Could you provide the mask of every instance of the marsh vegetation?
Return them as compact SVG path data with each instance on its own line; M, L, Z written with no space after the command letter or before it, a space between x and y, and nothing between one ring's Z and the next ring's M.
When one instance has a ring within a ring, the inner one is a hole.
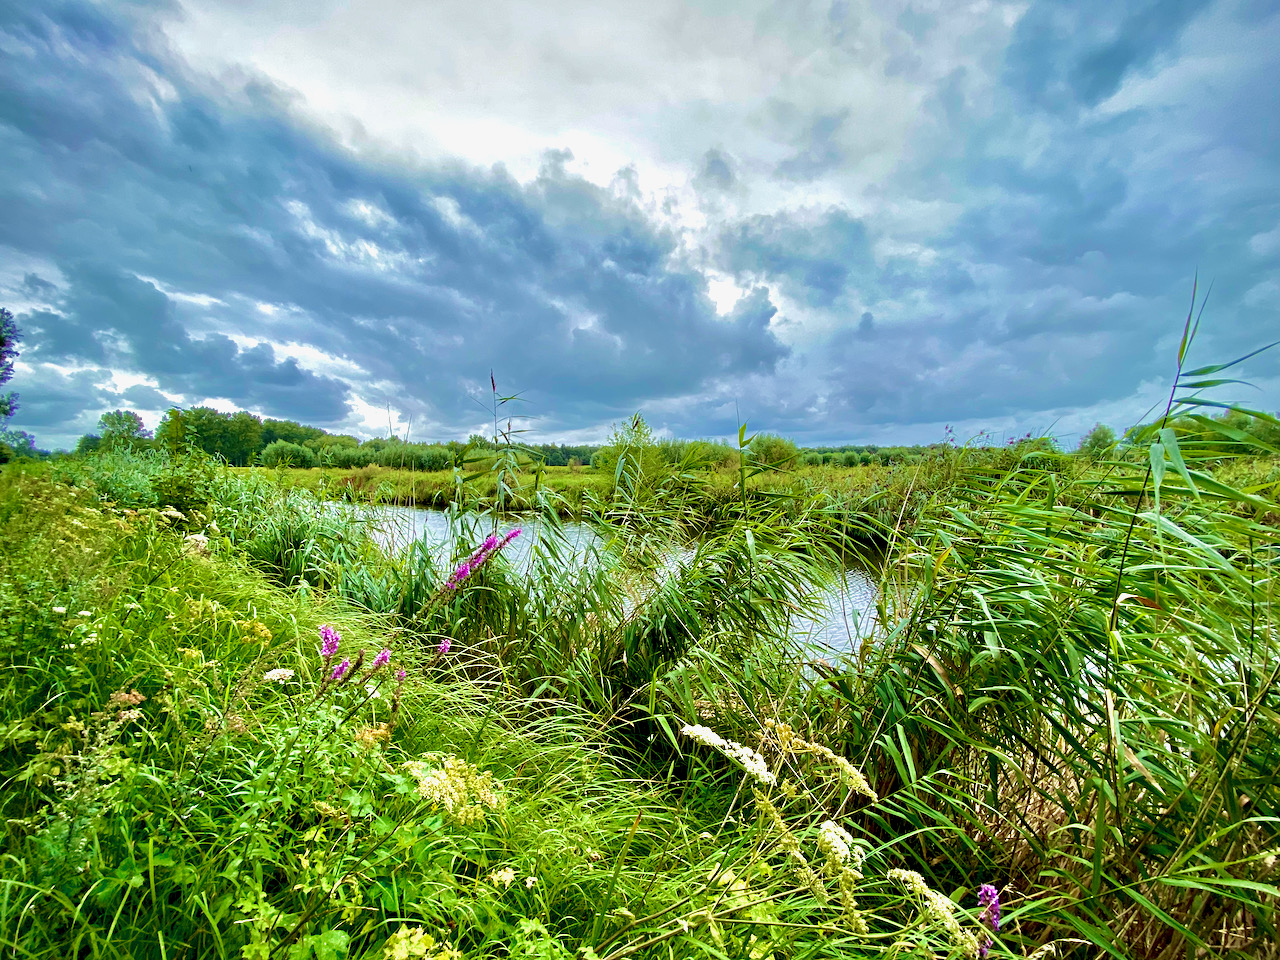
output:
M402 551L383 550L364 510L335 508L273 474L229 470L203 453L114 447L74 460L11 463L0 477L0 766L5 833L0 877L0 955L27 958L652 957L1043 956L1102 957L1274 956L1280 753L1277 450L1190 403L1109 448L1070 458L1031 443L989 452L950 447L844 488L823 472L780 473L746 457L712 468L696 446L673 463L642 444L616 451L608 484L568 507L552 483L526 483L500 448L479 491L455 468L445 558L421 540ZM872 636L843 661L817 660L788 627L872 541L882 579ZM497 539L516 505L537 521L517 566ZM587 545L563 526L569 512L595 531Z

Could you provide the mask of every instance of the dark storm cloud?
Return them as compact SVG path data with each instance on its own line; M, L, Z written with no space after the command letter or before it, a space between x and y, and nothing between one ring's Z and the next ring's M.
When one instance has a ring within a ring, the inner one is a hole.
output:
M193 397L225 397L243 405L278 411L281 416L331 422L346 416L347 385L331 378L317 376L300 368L294 359L277 360L270 345L264 343L243 351L223 333L207 332L200 338L191 336L174 301L150 282L99 263L67 265L68 290L61 304L62 314L43 311L28 317L40 340L34 359L92 362L150 374L168 391Z
M61 314L46 312L23 321L39 332L43 356L122 365L156 377L162 389L265 407L270 413L333 422L344 415L345 386L274 356L269 345L240 351L230 334L302 341L362 367L391 396L448 420L475 416L466 391L494 365L563 415L580 402L621 412L649 397L685 393L716 377L768 368L787 352L753 317L717 319L700 275L674 265L676 239L652 224L634 203L564 172L564 158L550 157L535 182L522 187L501 170L417 169L361 161L293 118L286 93L251 78L233 94L212 94L171 58L93 6L65 3L45 13L11 11L0 23L20 55L0 60L0 143L11 175L0 184L0 242L55 262L68 278ZM289 304L293 312L278 322L265 321L249 303ZM139 277L155 277L167 289L218 299L194 308Z
M720 263L738 278L760 277L779 283L788 295L815 306L829 307L844 293L852 277L866 272L872 266L866 226L843 209L832 208L820 214L770 215L756 216L725 230L720 239Z
M1042 2L1028 9L1006 54L1005 82L978 111L973 75L958 69L940 80L906 159L883 189L885 196L914 198L946 213L944 223L913 228L909 243L875 244L897 239L882 217L858 219L834 207L819 219L806 211L746 219L721 232L720 266L768 284L826 316L833 329L804 351L810 362L769 401L774 426L805 436L831 436L829 423L870 424L993 418L1120 400L1144 380L1166 380L1197 268L1215 287L1197 351L1203 362L1231 358L1273 338L1280 298L1280 258L1259 256L1280 221L1280 138L1260 117L1280 115L1280 97L1262 62L1241 59L1222 93L1234 107L1226 109L1200 87L1161 104L1079 115L1171 51L1202 5L1149 4L1082 11L1074 5ZM1251 377L1274 377L1280 363L1269 354L1252 362ZM1275 15L1247 29L1277 33Z
M1209 6L1208 0L1143 0L1137 3L1117 4L1108 0L1034 2L1019 22L1006 57L1007 81L1013 91L1042 108L1063 109L1076 105L1093 106L1116 92L1128 73L1148 67L1156 57L1169 48L1194 16Z

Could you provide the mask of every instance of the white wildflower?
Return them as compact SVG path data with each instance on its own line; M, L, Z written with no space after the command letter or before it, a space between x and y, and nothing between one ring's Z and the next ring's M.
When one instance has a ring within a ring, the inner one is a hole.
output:
M727 743L722 737L706 726L685 724L681 729L681 733L705 745L718 749L724 749Z
M277 683L282 685L294 678L296 672L292 669L284 668L278 668L266 672L263 676L263 681Z
M971 960L979 956L979 946L976 936L963 930L955 914L955 904L949 899L931 888L918 872L900 869L892 869L887 872L888 878L898 881L920 902L922 912L926 919L945 930L952 944L962 955Z
M852 838L845 830L832 820L827 820L820 825L817 840L818 849L830 866L835 869L849 862L851 855Z
M68 609L64 606L55 606L51 608L53 613L60 615L65 615Z
M695 741L714 748L727 757L736 761L744 768L749 775L763 785L773 785L776 781L776 777L769 769L763 757L757 751L736 742L727 740L705 726L685 724L682 728L681 732Z
M486 810L497 811L505 807L505 800L496 790L492 773L480 770L473 765L455 756L445 756L440 768L433 768L423 761L408 762L404 766L418 782L418 791L421 796L444 808L455 822L463 827L484 822Z

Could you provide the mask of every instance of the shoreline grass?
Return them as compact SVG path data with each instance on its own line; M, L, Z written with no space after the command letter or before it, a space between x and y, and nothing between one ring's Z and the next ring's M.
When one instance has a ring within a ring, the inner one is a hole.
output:
M615 547L596 564L568 565L557 482L591 491L599 476L566 471L527 499L544 526L525 577L514 577L500 554L456 590L445 586L453 569L422 552L387 558L351 511L323 511L294 474L220 469L205 458L113 453L77 465L8 465L0 475L0 767L5 824L0 885L0 957L456 957L961 957L1275 957L1280 841L1280 612L1274 607L1280 542L1274 460L1222 460L1153 427L1146 459L1081 462L1038 451L952 451L903 468L722 474L619 463L607 491L583 495L581 510ZM885 574L903 587L881 595L876 636L845 663L811 663L784 630L866 530L886 541ZM496 529L499 516L480 488L450 502L459 561ZM323 624L342 632L341 657L366 654L337 681L317 642ZM520 505L518 482L496 471L492 499ZM392 662L369 673L381 648Z

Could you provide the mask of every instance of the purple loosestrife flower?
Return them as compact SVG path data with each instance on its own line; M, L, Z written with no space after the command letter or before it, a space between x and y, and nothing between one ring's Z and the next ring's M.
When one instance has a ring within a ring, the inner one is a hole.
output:
M997 889L992 884L982 884L979 891L979 903L983 910L979 918L979 923L990 927L993 933L998 933L1000 929L1000 914L1001 908ZM985 960L988 954L993 941L991 935L984 935L979 947L979 954L980 960Z
M448 653L451 647L451 639L448 637L444 637L440 642L437 649L438 655L444 655Z
M327 624L321 626L319 631L322 642L321 649L321 655L326 665L337 651L341 638L339 633L331 626Z
M371 674L387 664L391 656L391 651L384 648L374 659L371 666Z
M344 678L342 682L347 682L353 679L361 670L365 660L366 651L362 648L358 653L352 665L352 668Z
M473 554L458 567L445 584L445 589L452 590L458 589L464 580L473 574L496 553L522 533L521 528L516 528L500 539L492 533Z
M341 680L348 671L351 665L349 658L344 658L334 670L330 677L330 682L336 682Z

